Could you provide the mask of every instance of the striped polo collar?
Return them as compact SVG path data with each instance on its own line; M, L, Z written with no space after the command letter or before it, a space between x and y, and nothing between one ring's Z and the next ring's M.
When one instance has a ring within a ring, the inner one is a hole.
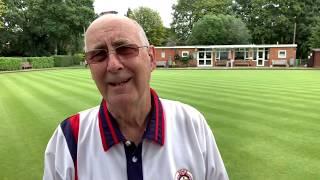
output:
M145 132L142 138L150 140L160 145L164 145L165 131L165 117L162 105L156 92L152 89L150 89L151 97L151 114L148 115L149 121ZM106 152L109 149L113 146L121 142L125 142L126 140L124 136L123 136L115 119L108 110L107 104L105 100L102 100L99 111L98 115L99 121L99 129L103 147Z

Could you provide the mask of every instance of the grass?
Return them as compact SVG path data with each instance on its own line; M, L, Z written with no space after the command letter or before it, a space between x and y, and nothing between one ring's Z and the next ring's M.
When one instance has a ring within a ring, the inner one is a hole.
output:
M153 73L151 84L161 97L178 100L189 104L195 107L203 113L212 128L229 174L230 179L243 180L255 180L259 179L278 180L312 180L320 177L320 85L320 71L261 70L257 71L253 70L158 70ZM43 153L50 137L60 121L72 114L82 110L99 104L100 97L87 69L57 70L17 73L0 74L0 166L0 180L23 179L28 180L41 179L43 170Z

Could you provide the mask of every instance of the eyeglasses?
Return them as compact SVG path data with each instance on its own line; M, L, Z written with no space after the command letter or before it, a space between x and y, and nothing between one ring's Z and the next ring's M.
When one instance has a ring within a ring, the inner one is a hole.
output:
M122 45L115 48L111 51L109 51L106 49L96 49L85 52L85 57L88 64L94 64L102 62L109 59L109 55L113 53L120 59L123 60L123 59L127 59L135 57L139 55L139 50L140 48L149 47L147 46L140 46L133 44L125 44L127 45Z

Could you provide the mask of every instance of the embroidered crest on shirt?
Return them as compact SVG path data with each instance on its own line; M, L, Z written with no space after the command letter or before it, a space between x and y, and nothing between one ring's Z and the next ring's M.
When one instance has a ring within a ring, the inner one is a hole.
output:
M175 178L175 180L193 180L193 178L191 172L186 169L181 169L177 171Z

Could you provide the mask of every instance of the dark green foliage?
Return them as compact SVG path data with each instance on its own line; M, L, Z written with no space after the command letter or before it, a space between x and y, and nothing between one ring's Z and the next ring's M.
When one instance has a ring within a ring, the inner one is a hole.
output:
M0 71L6 71L15 70L19 70L21 67L22 58L5 57L0 57Z
M138 8L133 10L131 13L129 8L127 13L129 16L129 18L131 18L137 21L143 28L145 32L150 44L157 46L159 46L163 44L165 40L165 30L160 16L158 12L146 7L140 7Z
M2 17L6 10L6 7L3 1L1 0L0 1L0 30L3 26L3 18Z
M54 62L54 66L57 67L65 67L72 66L74 64L74 60L73 56L65 55L56 55L58 56L53 56Z
M178 0L177 4L173 5L173 21L171 25L172 30L173 29L177 36L177 43L180 44L185 44L188 38L195 23L204 16L208 14L231 14L231 0Z
M242 0L235 0L233 6L234 12L244 21L251 32L253 43L260 44L276 44L277 42L281 44L289 44L293 43L294 31L294 25L296 22L296 34L295 43L298 44L297 57L302 58L306 58L308 54L309 48L308 40L311 35L312 28L316 25L318 17L320 16L320 0L306 0L302 1L292 0Z
M309 46L312 48L320 48L320 23L318 24L314 27L312 28L311 35L309 38Z
M84 54L80 53L78 54L76 54L72 56L68 55L61 55L53 56L54 64L55 67L66 67L76 65L80 65L82 61L83 63L84 61Z
M0 45L0 54L6 56L48 56L56 54L63 54L80 52L82 48L82 44L83 34L85 30L94 17L93 2L92 0L65 0L61 1L43 0L3 0L5 3L8 9L3 18L5 24L4 28L0 30Z
M193 56L191 55L184 57L180 56L179 54L175 54L174 57L174 58L176 61L180 61L184 64L188 64L189 60L193 59Z
M84 62L85 58L84 59L84 54L80 53L73 55L73 65L79 65Z
M54 62L52 57L28 57L26 58L29 63L33 66L31 67L35 69L46 68L52 68L54 66Z
M231 44L245 44L249 43L250 37L249 31L244 23L238 18L228 15L206 15L197 22L194 26L188 40L188 44L209 45L217 45L222 44L220 45Z

